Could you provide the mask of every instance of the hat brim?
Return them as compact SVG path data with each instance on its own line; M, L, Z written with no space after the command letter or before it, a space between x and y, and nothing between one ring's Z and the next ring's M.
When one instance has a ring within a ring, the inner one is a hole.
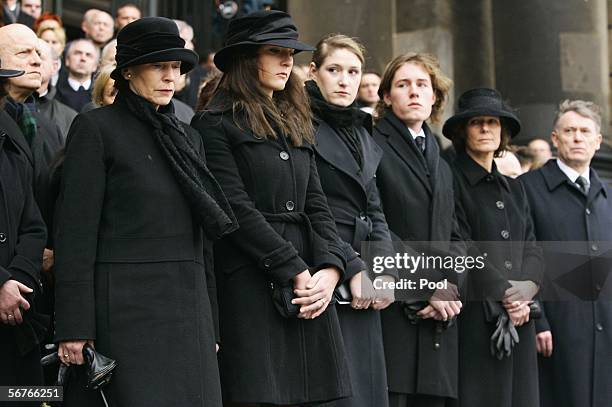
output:
M503 119L503 124L507 127L510 132L511 138L513 138L521 131L521 125L518 117L510 112L494 109L480 108L479 109L467 110L457 114L448 119L444 124L442 132L445 137L451 140L455 137L458 132L457 130L471 118L479 116L491 116Z
M10 78L17 77L22 75L26 72L21 70L4 69L0 69L0 78Z
M157 62L181 61L181 74L187 73L193 69L198 62L198 54L191 50L184 48L170 48L141 55L118 66L111 72L111 78L117 80L121 78L121 71L127 67Z
M227 70L231 64L232 56L235 55L236 51L247 47L267 45L273 45L285 48L294 49L296 53L303 51L315 51L316 48L293 39L279 39L277 40L268 40L260 42L246 41L233 44L225 47L215 53L214 62L216 67L223 72Z

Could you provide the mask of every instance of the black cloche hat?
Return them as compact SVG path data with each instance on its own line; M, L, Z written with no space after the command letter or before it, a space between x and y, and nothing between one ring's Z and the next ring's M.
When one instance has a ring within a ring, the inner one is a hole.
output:
M298 41L298 31L290 15L284 12L278 11L268 11L264 10L251 13L243 17L232 20L229 25L224 48L215 53L214 62L218 69L225 72L230 65L233 56L235 56L236 50L246 46L261 45L275 45L280 47L293 49L297 52L302 51L315 51L314 47L308 45Z
M189 72L198 63L198 56L195 52L185 48L185 41L180 37L177 26L172 20L161 17L146 17L134 21L124 27L117 35L116 69L111 73L111 77L116 80L121 77L121 72L124 68L132 66L156 62L181 61L181 74Z
M442 132L447 138L452 139L457 133L457 129L466 123L470 118L478 116L492 116L499 117L504 125L509 129L512 138L520 132L521 124L519 119L503 101L500 93L496 90L488 88L476 88L467 91L460 96L458 102L458 109L455 115L448 119L443 126Z

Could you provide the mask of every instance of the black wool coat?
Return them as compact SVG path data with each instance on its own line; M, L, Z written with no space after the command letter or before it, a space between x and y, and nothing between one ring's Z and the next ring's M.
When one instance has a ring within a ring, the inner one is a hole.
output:
M209 167L219 182L230 203L239 223L239 229L215 244L215 254L220 316L221 341L220 364L225 400L235 402L297 404L341 398L351 394L343 344L335 306L331 304L322 315L313 320L283 318L272 302L271 287L275 285L292 285L292 278L307 269L313 272L332 265L344 271L344 256L332 217L320 184L312 145L306 144L296 148L283 135L276 139L257 138L238 114L235 118L224 94L219 92L204 113L195 114L192 124L200 133L204 142Z
M370 241L383 242L392 242L381 205L376 182L376 171L382 157L382 150L376 143L366 128L361 123L355 123L353 129L360 142L363 158L361 167L335 130L324 120L316 119L315 149L318 170L322 186L336 224L340 238L350 245L349 250L356 252L362 252L362 243ZM372 310L354 310L347 304L338 306L339 316L344 342L346 347L353 390L353 397L339 401L334 406L368 407L373 405L380 406L388 405L386 372L380 318L380 312ZM344 283L349 291L348 281L356 274L368 269L360 257L348 262ZM368 114L364 119L371 122ZM364 358L364 353L370 356Z
M205 257L203 231L195 221L188 203L153 133L153 127L133 113L119 99L115 104L78 115L71 128L61 173L61 183L56 212L55 250L56 300L56 341L94 339L96 350L117 361L118 366L105 393L111 405L148 406L221 406L221 394L215 346L213 272ZM71 386L64 399L64 406L101 405L99 394L84 391L78 386ZM203 158L202 143L196 132L185 125L186 133Z
M459 152L454 163L456 211L463 236L472 243L480 255L486 256L486 267L481 270L473 269L468 275L465 289L467 300L459 317L459 406L537 407L539 403L534 323L530 321L517 329L520 341L513 349L511 357L498 360L490 354L490 338L495 329L495 321L487 322L482 300L486 298L501 299L505 290L510 287L508 280L530 280L540 285L543 271L541 250L536 244L525 191L519 181L500 175L493 162L492 173L488 172L464 152Z
M15 280L33 289L35 293L24 295L31 306L30 311L23 312L24 320L23 324L14 327L0 323L0 341L3 345L3 361L0 365L0 377L4 378L6 384L42 384L41 370L38 365L25 364L21 357L34 351L38 355L38 338L23 334L32 332L31 318L36 308L33 298L41 293L40 271L43 251L46 241L46 229L33 196L32 187L32 170L29 162L19 146L19 134L10 133L12 118L0 114L0 286L9 280ZM26 376L21 378L17 371L18 366Z
M393 239L398 241L447 242L458 239L454 210L452 173L447 163L440 158L438 145L428 125L422 125L426 135L426 156L420 152L404 123L390 111L376 124L373 137L383 150L383 156L376 177L385 216ZM389 388L391 392L409 394L420 394L447 397L457 397L457 332L455 324L448 330L437 332L435 321L425 320L414 326L405 316L400 303L396 302L382 312L382 322Z
M553 355L549 358L539 357L540 393L543 407L566 407L575 406L598 407L608 406L612 398L612 327L612 283L610 261L608 253L612 244L612 197L608 186L602 181L594 170L590 170L590 187L588 196L584 195L559 168L556 160L551 160L540 169L524 174L520 179L525 188L529 201L537 239L542 242L546 259L547 270L541 294L544 317L536 322L537 332L550 330L553 337ZM573 280L576 289L588 291L590 295L585 296L574 291L574 287L563 284L553 283L553 274L560 276L573 270L579 272L580 278Z

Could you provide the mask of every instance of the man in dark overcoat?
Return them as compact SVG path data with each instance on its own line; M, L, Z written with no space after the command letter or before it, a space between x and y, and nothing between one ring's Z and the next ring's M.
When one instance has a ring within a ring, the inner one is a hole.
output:
M377 183L386 219L393 239L397 241L446 242L453 240L453 232L459 240L454 214L453 177L448 164L440 158L439 147L433 134L425 121L440 118L451 82L442 74L433 57L408 53L397 58L388 65L379 89L379 94L385 105L374 131L374 138L383 149L383 157L377 173ZM381 313L391 406L445 406L448 400L457 396L457 334L456 325L444 330L433 318L423 319L415 324L407 318L403 302L397 301ZM448 319L459 312L460 303L453 301L436 301L429 292L429 310L439 318Z
M38 344L44 333L44 327L38 324L41 320L33 317L35 313L33 299L35 295L40 294L40 269L44 245L46 241L46 230L32 193L32 169L20 141L21 135L9 116L0 109L0 354L0 385L42 385L42 374ZM0 78L6 78L23 74L23 71L0 69ZM1 95L0 106L4 101L5 95Z
M612 240L612 197L608 188L589 165L602 140L599 108L591 102L575 100L563 102L559 108L551 138L558 151L558 158L550 160L540 169L521 176L529 201L537 238L541 243L548 260L546 278L541 292L543 317L536 322L538 351L541 356L539 360L541 406L546 407L600 407L609 406L612 399L612 306L611 300L612 282L606 279L610 270L610 261L601 256L609 247Z

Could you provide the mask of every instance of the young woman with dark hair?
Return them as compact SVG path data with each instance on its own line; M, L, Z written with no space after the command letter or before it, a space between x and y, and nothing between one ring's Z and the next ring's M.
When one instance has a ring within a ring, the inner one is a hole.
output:
M215 54L215 64L224 73L217 90L206 109L195 116L191 125L199 130L204 142L208 165L227 196L239 223L239 229L214 245L219 298L221 343L220 366L225 399L230 405L301 405L348 397L351 392L343 343L333 296L334 289L343 276L345 259L332 216L321 188L312 146L313 134L310 110L303 88L291 73L294 52L313 49L297 41L297 32L289 15L278 11L253 13L230 22L227 46Z

